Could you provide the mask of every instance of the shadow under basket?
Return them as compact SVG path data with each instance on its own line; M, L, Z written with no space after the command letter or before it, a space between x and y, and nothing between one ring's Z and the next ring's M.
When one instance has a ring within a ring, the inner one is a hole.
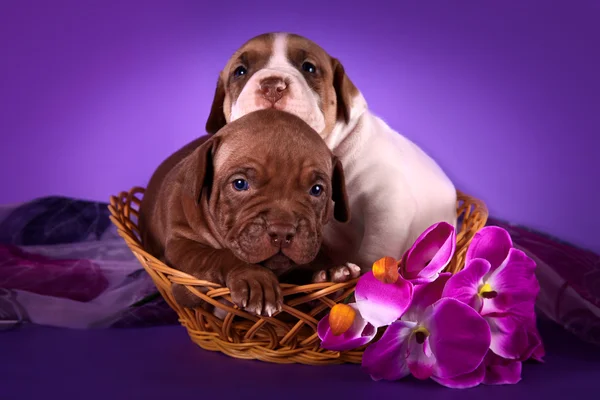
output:
M358 279L343 283L322 283L299 286L282 284L284 303L282 312L272 317L258 317L236 308L225 305L218 300L231 300L228 289L213 283L196 279L189 275L171 268L145 251L141 243L137 224L138 210L145 189L136 187L128 192L123 192L116 196L111 196L109 208L112 222L117 226L119 235L124 238L128 246L151 277L158 290L170 307L178 314L180 323L186 328L191 340L206 350L219 351L235 358L259 360L276 363L298 363L312 365L351 363L360 363L366 346L355 350L339 352L322 349L317 333L317 322L338 302L342 302L353 294ZM462 270L467 247L476 232L485 226L488 216L487 206L481 201L458 191L457 211L459 216L456 252L446 271L454 273ZM218 319L212 312L201 308L193 309L183 307L175 302L171 290L172 283L182 284L203 300L226 312L225 319Z

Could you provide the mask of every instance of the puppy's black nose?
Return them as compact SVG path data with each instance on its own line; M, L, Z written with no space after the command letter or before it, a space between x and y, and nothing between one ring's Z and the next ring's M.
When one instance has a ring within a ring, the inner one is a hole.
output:
M275 103L282 98L287 87L286 83L280 78L272 77L263 79L260 83L260 90L263 97L267 100L274 104Z
M272 245L278 247L284 248L290 246L292 242L296 232L296 228L292 225L286 224L272 224L267 228L267 232L270 236Z

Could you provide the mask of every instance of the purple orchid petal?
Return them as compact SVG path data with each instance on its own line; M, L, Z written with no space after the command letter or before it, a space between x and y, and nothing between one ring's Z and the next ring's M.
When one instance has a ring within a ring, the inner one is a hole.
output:
M479 289L483 281L484 276L488 273L491 267L490 263L484 259L473 259L466 265L464 269L453 275L448 281L444 288L442 296L456 299L468 305L480 313L483 305L482 299L479 294Z
M408 349L409 338L415 325L414 323L402 321L396 321L387 327L381 338L367 347L363 355L362 362L362 369L370 375L373 380L397 380L408 376L410 372L406 360Z
M483 304L482 314L497 313L506 312L517 304L534 303L538 295L540 288L535 275L535 271L536 263L522 251L514 248L509 250L508 255L500 267L491 273L486 281L496 293L496 297L484 300Z
M544 361L545 353L545 349L543 343L540 338L538 333L537 337L538 343L537 345L533 347L534 350L532 351L530 356L529 358L541 363L545 362Z
M419 321L426 309L441 298L446 284L453 275L449 273L441 273L435 281L414 286L413 297L412 303L401 319L409 321Z
M384 283L375 278L372 271L369 271L360 278L356 285L355 294L357 308L364 319L377 328L388 325L400 318L405 312L411 303L413 295L413 285L400 276L395 283Z
M543 364L545 355L545 348L543 344L542 340L536 325L534 322L533 326L529 326L527 330L528 344L527 350L524 353L520 360L521 361L526 361L532 359Z
M484 380L486 371L485 364L482 362L475 370L469 373L453 378L440 378L436 376L432 376L432 379L438 383L449 388L456 389L465 389L475 387L481 384Z
M509 251L513 246L513 243L509 233L505 229L495 226L487 226L478 231L474 236L468 248L465 258L465 262L467 263L476 258L483 258L490 262L492 271L499 267L508 255Z
M513 314L491 314L484 317L489 325L491 332L491 338L490 349L495 353L503 358L515 360L521 358L527 351L529 342L528 341L527 329L522 320Z
M410 249L403 256L401 265L403 277L416 285L435 281L441 272L450 262L454 254L456 246L456 232L453 226L445 222L441 222L433 225L420 235Z
M532 359L543 364L545 355L545 348L541 337L537 328L535 314L531 320L525 323L525 327L527 338L527 344L526 348L519 359L519 361L526 361Z
M486 385L497 385L516 384L521 380L522 364L520 361L504 359L491 351L489 351L484 362L485 366L485 377L482 382Z
M473 372L482 362L490 346L491 339L490 328L487 322L472 308L456 299L448 298L442 298L427 309L422 325L430 332L431 348L437 360L437 367L436 376L443 379L452 378Z
M414 334L408 339L408 354L406 360L409 370L414 377L421 380L426 380L432 376L436 367L436 359L431 350L430 345L430 339L427 337L423 343L418 343Z
M544 362L545 350L541 337L537 328L537 320L535 312L535 307L534 303L523 303L515 306L507 313L514 320L514 324L524 328L527 339L527 344L524 350L519 357L519 361L526 361L530 359L540 362Z
M356 316L352 325L346 332L341 335L337 336L332 333L329 322L329 314L320 320L317 326L317 333L322 342L321 347L328 350L335 351L344 351L354 349L369 343L375 336L377 331L375 327L368 323L360 314L356 305L352 303L347 305L354 308L356 312Z

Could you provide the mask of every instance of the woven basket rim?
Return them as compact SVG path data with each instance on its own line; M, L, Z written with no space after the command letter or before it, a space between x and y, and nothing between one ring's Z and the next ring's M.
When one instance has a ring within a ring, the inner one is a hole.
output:
M352 294L359 278L341 283L326 282L301 285L280 284L285 301L281 315L285 314L297 319L294 323L280 321L278 315L271 317L254 316L234 306L223 305L219 300L231 300L229 289L213 282L199 279L169 266L146 251L141 242L137 224L138 210L145 188L136 186L131 189L110 197L110 218L122 238L150 276L161 295L178 315L181 325L186 328L191 339L203 349L222 352L234 358L255 359L278 363L299 363L313 365L344 363L360 363L364 348L342 352L330 351L320 348L316 328L318 321L315 317ZM485 202L457 190L457 214L464 217L460 229L457 227L457 250L451 264L445 271L454 272L461 269L467 247L476 231L485 225L489 214ZM224 319L220 320L203 310L183 308L174 302L170 288L173 283L184 285L202 300L227 313ZM307 312L298 311L297 307L310 301L318 301L319 305ZM469 224L479 228L472 230ZM309 333L301 335L303 329ZM277 328L283 333L276 333ZM290 300L291 296L299 296Z

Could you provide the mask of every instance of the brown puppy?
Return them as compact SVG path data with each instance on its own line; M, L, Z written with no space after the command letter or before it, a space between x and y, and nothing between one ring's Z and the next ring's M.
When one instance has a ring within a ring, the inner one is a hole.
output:
M253 112L227 125L214 136L199 138L178 151L161 164L150 180L140 208L140 226L143 244L149 252L169 265L198 278L226 286L230 289L232 300L239 307L257 315L270 315L281 310L282 298L278 278L299 266L309 270L323 266L314 266L322 242L322 228L333 218L342 223L350 220L342 166L317 133L301 119L289 113L271 109ZM185 287L175 286L173 290L177 301L184 306L194 307L200 304Z

